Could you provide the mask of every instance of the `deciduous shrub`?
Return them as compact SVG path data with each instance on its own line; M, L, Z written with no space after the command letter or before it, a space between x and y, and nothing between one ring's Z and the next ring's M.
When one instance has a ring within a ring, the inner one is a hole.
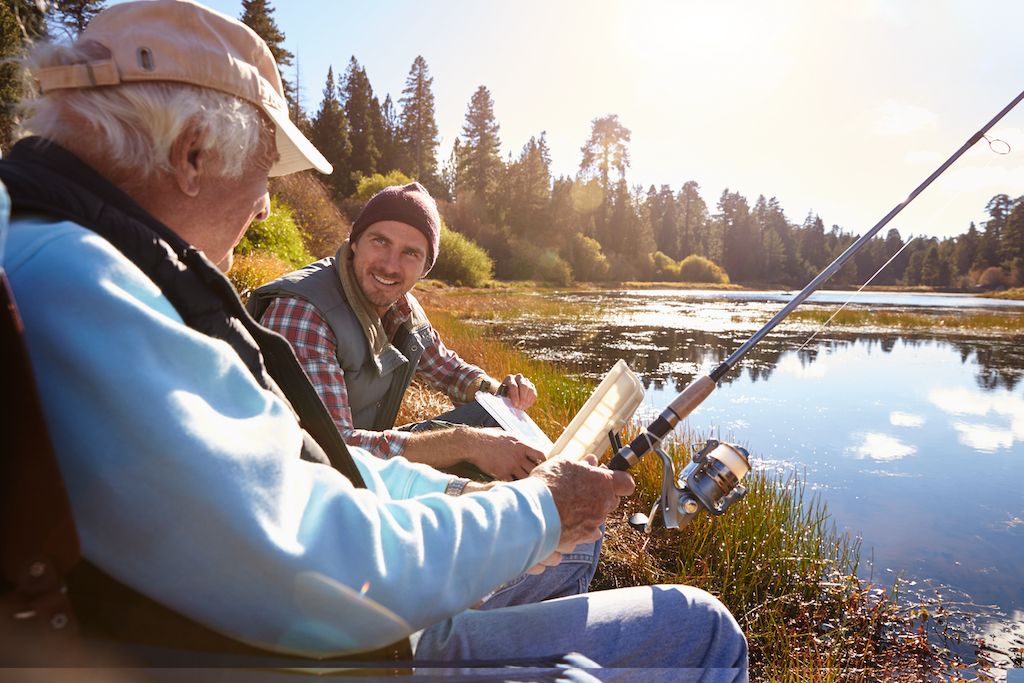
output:
M266 251L295 267L300 267L315 260L305 246L303 235L293 217L291 207L274 197L271 202L271 213L267 220L252 224L235 250L235 254L248 254L258 251Z
M579 233L574 233L570 239L567 251L568 259L574 275L577 280L593 282L607 279L609 272L609 265L607 259L601 250L600 244L594 239Z
M657 280L666 281L673 281L679 279L679 263L667 255L660 251L656 251L653 255L653 261L654 275Z
M679 280L685 282L702 282L727 284L729 280L728 276L723 269L712 261L702 256L691 254L683 259L679 264Z
M1007 287L1007 276L1004 270L998 266L992 266L984 270L979 277L978 282L979 286L988 289L998 289Z
M572 270L569 264L552 249L544 249L538 258L534 275L534 279L560 286L569 286L572 282Z
M293 266L289 263L268 252L262 251L256 251L246 254L236 254L231 268L227 275L242 299L246 300L252 290L292 270Z
M291 207L293 218L305 236L307 248L314 258L321 258L335 254L340 245L349 235L351 228L350 222L334 202L327 187L310 171L273 178L271 182L271 192L281 201Z
M399 170L392 170L386 175L378 173L360 178L355 192L351 198L359 202L365 203L375 194L386 187L397 185L405 185L414 181Z
M451 229L442 221L440 237L440 249L436 263L430 273L430 277L442 280L449 283L473 287L479 287L488 283L493 275L494 264L487 252L465 236Z

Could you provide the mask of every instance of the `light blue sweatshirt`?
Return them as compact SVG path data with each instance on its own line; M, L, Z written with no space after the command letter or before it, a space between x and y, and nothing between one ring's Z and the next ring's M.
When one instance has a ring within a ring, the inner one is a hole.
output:
M23 217L11 225L3 258L24 321L28 346L50 431L73 510L84 556L119 581L223 634L254 645L316 657L375 649L465 610L498 585L517 576L553 552L560 533L558 513L548 489L535 477L497 486L492 491L453 498L442 493L450 476L400 458L384 461L352 449L369 488L357 489L335 469L300 460L300 431L286 404L259 387L230 346L188 328L155 284L105 240L75 224Z

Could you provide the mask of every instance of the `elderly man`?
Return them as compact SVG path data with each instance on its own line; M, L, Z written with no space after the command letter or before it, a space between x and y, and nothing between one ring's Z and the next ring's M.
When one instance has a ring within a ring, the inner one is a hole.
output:
M525 410L536 400L535 386L521 375L508 375L501 384L445 346L410 290L433 268L440 246L440 218L434 201L419 183L384 188L367 202L337 254L282 277L255 290L247 305L253 316L288 340L349 446L360 446L384 459L401 455L410 460L449 470L463 462L498 480L512 480L525 476L545 456L502 430L473 399L477 391L506 394L514 405ZM402 400L415 374L462 405L428 423L405 430L392 429ZM423 429L441 424L453 428Z
M559 550L597 539L603 519L634 486L628 474L563 460L545 461L520 481L469 485L459 496L443 495L452 477L401 458L385 461L346 446L284 341L251 321L222 273L248 223L268 214L267 175L329 166L288 119L278 72L267 46L245 25L186 1L120 3L101 12L71 47L38 46L29 58L42 95L28 105L27 131L0 165L0 178L10 191L13 212L3 259L20 312L41 402L91 579L69 587L86 635L187 647L219 646L321 657L366 652L412 635L416 662L511 661L575 652L606 667L710 667L720 679L745 678L746 641L726 608L708 594L683 586L638 587L486 611L470 610L488 591L531 568L556 563Z

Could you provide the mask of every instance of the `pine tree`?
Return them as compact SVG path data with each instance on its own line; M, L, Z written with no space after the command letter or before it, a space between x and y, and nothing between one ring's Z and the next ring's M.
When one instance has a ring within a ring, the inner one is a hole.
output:
M773 282L786 282L792 279L792 266L790 257L792 253L792 242L790 226L776 197L766 200L762 194L758 199L752 212L753 227L757 237L757 241L763 245L763 249L756 255L758 277Z
M986 211L989 216L989 220L985 222L985 230L980 241L973 266L982 269L1000 264L1000 248L1002 240L1002 232L1012 208L1012 202L1009 196L1004 193L993 196L986 206Z
M939 286L945 283L941 282L942 276L938 246L933 240L924 252L924 256L922 260L920 280L922 284L930 286Z
M510 191L509 212L509 224L514 234L518 237L543 246L554 246L556 236L548 228L547 216L551 190L550 153L547 146L545 132L538 137L531 137L524 147L518 159L508 166L508 183Z
M803 225L800 235L799 248L800 257L805 261L812 271L819 271L827 265L828 257L823 220L817 214L809 214Z
M624 179L626 170L629 166L629 156L627 144L630 140L631 131L620 123L617 115L613 114L592 120L592 128L590 137L581 149L583 155L580 166L580 172L583 177L596 177L606 192L611 189L611 172L616 171L620 180Z
M1001 234L999 254L1003 265L1009 267L1017 258L1024 258L1024 196L1014 201L1011 209L1007 217Z
M649 216L643 207L642 188L638 187L631 190L624 179L619 179L612 191L607 229L603 236L602 247L606 253L620 255L619 262L623 272L617 273L625 279L647 279L653 276L653 264L649 257L656 249Z
M442 189L437 169L438 129L435 118L435 105L432 90L433 79L429 74L429 69L426 62L422 56L417 56L411 67L399 102L401 106L401 132L400 139L406 165L403 169L412 177L417 179L433 192Z
M0 4L0 154L7 150L13 142L14 129L16 124L15 105L25 96L27 83L23 81L18 65L7 60L18 57L24 53L27 41L40 39L46 35L45 17L42 8L31 0L6 0Z
M481 84L474 93L468 106L463 130L456 196L462 198L468 195L493 210L492 200L496 191L498 179L503 167L503 163L499 155L500 146L499 127L494 115L492 98L488 89Z
M379 170L384 173L402 168L402 162L400 134L400 118L389 93L381 106L379 138L378 143L380 154L378 165Z
M460 164L461 152L461 143L458 137L453 142L452 150L447 160L442 167L440 175L442 190L441 195L446 199L450 201L456 197L456 187L458 183L458 169Z
M681 240L680 228L677 219L677 206L675 200L675 194L667 183L658 190L652 185L649 190L646 204L653 231L657 249L674 260L679 260L683 257L680 246Z
M741 194L729 192L726 188L721 196L718 205L719 213L715 216L722 229L723 256L721 264L732 280L741 281L757 277L756 266L753 258L761 245L753 240L753 226L747 201Z
M974 222L972 220L967 231L956 239L956 246L954 250L953 264L956 276L963 276L968 274L975 259L979 240L979 235Z
M380 115L380 106L373 94L372 86L365 70L353 56L350 60L339 90L340 97L350 128L349 134L352 148L350 163L351 174L372 175L378 171L378 164L381 154L377 140ZM355 179L353 178L346 193L350 194L355 189Z
M606 251L614 251L608 246L617 240L610 215L613 188L612 171L618 172L618 182L625 182L625 174L629 164L628 144L632 132L620 123L617 115L612 114L601 118L593 119L590 137L581 149L580 179L594 181L602 192L602 200L594 219L596 237Z
M903 278L909 261L909 254L905 251L901 252L905 244L898 230L891 227L887 232L884 242L884 252L885 260L894 259L878 279L879 284L889 283L894 284Z
M343 199L348 193L348 189L351 182L350 158L352 149L349 137L348 123L345 114L337 97L337 91L332 67L329 67L323 92L323 99L311 125L311 141L334 167L334 172L325 179L336 199Z
M285 35L278 27L273 17L274 9L267 0L242 0L242 13L239 19L250 28L265 41L281 72L285 66L292 66L294 57L293 53L284 48ZM298 98L293 85L282 76L282 84L290 112L299 107Z
M301 104L302 98L302 87L300 73L299 57L295 54L294 63L294 84L291 91L291 100L289 103L289 117L302 132L308 136L311 130L311 121L303 109Z
M678 248L679 260L691 254L696 254L710 258L712 254L711 236L708 227L708 214L707 205L699 193L699 184L691 180L684 183L676 198L677 207L677 221L680 231Z
M104 8L104 0L54 0L50 8L52 21L56 26L61 28L69 38L73 39L81 33L92 19L97 14Z

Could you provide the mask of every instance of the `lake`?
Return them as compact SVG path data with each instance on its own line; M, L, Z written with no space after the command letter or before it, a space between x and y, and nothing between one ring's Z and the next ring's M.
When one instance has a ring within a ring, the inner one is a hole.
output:
M684 427L700 435L735 441L749 448L757 468L802 475L809 489L823 498L838 529L862 537L861 575L888 586L897 574L906 581L900 592L922 598L936 597L975 616L970 628L1001 650L1024 646L1024 381L1024 334L946 333L902 333L876 329L848 329L787 322L774 329L720 384L719 389L686 420ZM531 318L485 322L495 334L537 357L557 361L582 374L598 379L621 357L642 377L647 391L639 416L646 422L661 411L694 377L712 370L787 302L793 293L672 290L545 294L599 313L552 321ZM980 299L968 295L826 292L817 293L801 307L834 310L853 296L853 307L933 313L937 321L964 311L990 309L1024 316L1024 302Z

